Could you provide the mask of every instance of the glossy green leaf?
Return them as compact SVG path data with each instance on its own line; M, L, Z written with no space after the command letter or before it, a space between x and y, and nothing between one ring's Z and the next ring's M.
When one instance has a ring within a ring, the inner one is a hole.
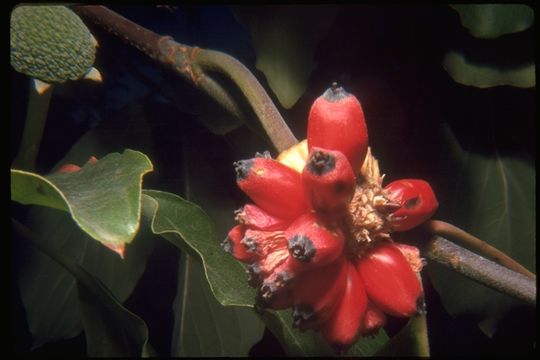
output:
M35 204L69 211L77 224L88 234L105 245L115 249L121 249L127 243L132 241L139 227L142 178L144 174L152 170L152 165L149 159L142 153L127 149L122 154L116 153L109 154L94 164L85 164L79 171L71 173L55 173L45 176L18 170L11 170L11 194L12 200L25 204Z
M534 164L513 156L500 154L496 148L488 155L471 152L462 148L450 130L446 128L445 133L452 156L457 163L455 170L455 192L448 196L449 221L499 249L510 256L530 270L535 272L536 260L535 209L536 177ZM475 318L484 332L490 336L495 331L498 321L512 308L523 303L483 286L435 263L431 263L427 268L436 289L440 294L445 307L453 316L466 314Z
M97 278L83 267L76 263L73 258L59 250L44 237L38 235L18 222L13 221L12 226L33 245L35 253L55 263L72 282L71 290L75 293L76 308L80 312L87 342L87 355L92 356L134 356L138 357L151 355L151 348L148 343L148 330L145 323L137 316L122 306L120 302L108 288ZM36 291L35 297L40 303L55 302L55 299ZM40 281L48 287L58 286L59 282L50 282L46 281L48 273L44 273ZM93 245L97 246L96 242L90 241Z
M173 343L172 356L185 357L246 357L253 345L261 339L264 331L264 324L251 307L222 306L212 294L202 266L198 261L189 256L182 255L181 267L177 295L175 302L175 329L173 337Z
M256 293L247 284L245 271L241 264L222 249L220 245L221 239L217 237L212 221L200 207L173 194L154 190L144 190L145 204L145 212L151 219L151 227L153 232L163 236L181 249L193 254L202 261L205 271L205 275L209 282L212 292L221 304L228 305L251 306Z
M153 248L153 236L144 228L127 248L123 259L91 238L78 227L68 213L44 207L34 206L28 212L26 218L27 226L40 236L40 240L48 247L52 248L78 264L94 276L100 279L121 303L125 301L132 292L145 268L147 259ZM29 329L32 335L32 347L35 348L51 341L71 338L79 334L82 329L75 279L55 262L32 247L18 247L18 256L21 260L16 263L21 297L25 310Z
M534 24L534 10L527 5L521 4L455 4L450 6L459 13L462 25L468 29L472 35L478 38L485 38L487 39L496 38L502 35L519 32L525 30Z
M411 318L407 324L403 329L387 342L385 346L377 352L377 356L393 357L400 356L429 357L430 355L426 317L425 315L420 315Z
M462 54L454 51L449 51L445 56L443 62L443 66L448 73L455 81L464 85L482 88L486 88L506 85L524 88L535 87L535 63L523 64L513 67L501 67L496 65L475 63L470 61Z
M297 5L273 6L244 6L235 8L236 17L251 31L252 43L257 56L256 67L264 73L270 87L285 108L291 108L305 91L311 73L315 66L314 61L314 53L319 42L329 30L337 11L336 7L328 5Z
M302 332L292 327L293 321L291 309L269 312L264 315L265 321L272 332L276 336L287 353L288 356L300 356L304 357L317 356L335 356L333 349L328 345L319 333L311 331ZM372 356L388 341L388 337L382 328L378 334L372 337L365 337L361 338L350 348L346 354L348 356Z

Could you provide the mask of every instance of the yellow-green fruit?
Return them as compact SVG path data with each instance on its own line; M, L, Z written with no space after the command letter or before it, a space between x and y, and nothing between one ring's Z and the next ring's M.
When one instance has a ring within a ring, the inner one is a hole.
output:
M48 83L60 83L70 80L75 80L84 76L91 68L95 58L95 48L90 31L76 14L65 6L57 6L26 5L16 7L11 14L11 64L15 70Z

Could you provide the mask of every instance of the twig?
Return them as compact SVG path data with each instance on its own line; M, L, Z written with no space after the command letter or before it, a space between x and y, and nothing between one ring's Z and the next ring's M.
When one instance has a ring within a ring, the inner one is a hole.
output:
M489 244L455 226L445 222L437 220L430 220L423 225L426 230L432 234L441 236L469 249L487 257L508 268L536 280L536 275L507 255Z
M170 67L188 81L205 92L232 114L236 116L240 114L237 104L218 82L205 72L218 72L227 76L237 85L253 109L275 148L280 151L294 145L297 141L266 92L251 72L237 60L230 56L221 52L192 47L176 42L169 36L162 36L140 26L103 6L75 6L74 11L98 25L107 31L120 38L152 58Z
M516 272L478 255L451 242L439 236L435 236L426 244L423 250L423 254L428 258L454 270L469 278L503 293L517 298L531 304L536 304L536 281L520 273Z
M53 85L40 94L35 85L35 80L30 78L29 95L25 124L22 137L17 156L13 162L12 166L18 169L30 171L34 171L41 141L46 122L50 101L54 86Z

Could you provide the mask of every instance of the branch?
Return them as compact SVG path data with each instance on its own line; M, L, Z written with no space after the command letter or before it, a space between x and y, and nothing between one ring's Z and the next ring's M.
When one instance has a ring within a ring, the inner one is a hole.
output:
M488 257L500 264L510 269L520 273L533 279L536 279L536 275L507 255L489 244L455 226L445 222L436 220L430 220L423 225L426 230L432 234L444 237L471 250Z
M206 72L217 72L225 75L235 83L250 104L275 148L280 152L297 143L296 139L266 92L251 72L237 60L230 56L221 52L192 47L176 42L169 36L162 36L140 26L103 6L75 6L74 11L81 16L89 20L138 49L153 59L171 68L197 88L202 90L215 100L234 116L241 114L237 104L221 85Z
M454 270L471 279L508 295L515 297L533 305L536 305L536 281L527 276L509 269L494 262L480 256L449 241L439 236L435 236L426 244L423 250L423 254L428 258Z

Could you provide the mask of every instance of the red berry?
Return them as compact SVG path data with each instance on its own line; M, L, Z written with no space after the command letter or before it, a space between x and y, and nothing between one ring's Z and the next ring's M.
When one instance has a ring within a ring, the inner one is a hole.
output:
M384 313L376 306L369 300L368 303L363 323L361 331L361 336L368 336L376 334L380 328L386 324L386 317Z
M244 262L250 262L255 259L255 253L249 252L245 245L241 243L242 238L243 239L246 229L245 225L240 224L233 227L230 231L225 239L221 244L224 250L232 255L237 259Z
M345 284L346 284L345 290L339 304L330 318L322 327L322 335L331 346L338 352L344 352L354 343L360 334L361 328L364 318L368 302L364 285L354 265L350 262L346 260L347 272Z
M236 212L236 220L252 229L271 231L274 230L282 230L287 228L290 224L291 220L282 219L271 215L263 210L259 207L253 204L247 204Z
M246 247L247 252L255 255L256 262L252 264L248 267L249 283L255 287L260 285L260 282L275 270L279 266L289 258L289 252L287 246L287 242L285 237L283 231L263 231L247 229L244 237L240 243Z
M419 300L421 300L422 292L419 279L400 250L391 244L384 244L374 248L363 258L358 262L357 267L360 275L365 285L365 288L369 298L375 305L388 314L398 317L409 317L417 313L417 308Z
M302 178L306 194L311 203L313 209L323 213L339 215L345 210L353 195L356 182L355 174L348 160L341 152L313 147L310 154L308 161L302 172Z
M326 90L323 95L316 99L312 106L309 114L307 134L308 148L311 152L312 147L318 147L341 151L348 159L355 172L359 171L367 152L368 142L368 134L365 122L363 110L360 103L355 96L348 93L341 87L334 83L332 87Z
M298 276L292 291L292 295L294 304L293 311L294 326L302 330L311 329L317 330L322 324L326 322L333 313L339 302L345 289L347 278L347 260L341 258L328 265L302 274Z
M266 276L260 284L256 300L256 310L263 310L266 308L270 308L275 310L279 310L291 307L293 304L291 293L291 283L296 275L295 271L290 267L290 263L287 259L273 269L271 273Z
M334 229L328 228L322 218L315 213L307 213L295 220L285 232L289 251L293 259L292 263L299 271L303 271L328 264L336 260L343 250L344 244L344 235L338 228Z
M413 228L424 222L432 216L438 208L438 202L434 193L430 185L426 181L415 179L403 179L392 182L385 187L388 193L388 198L393 201L401 205L399 209L393 213L392 228L396 231L405 231Z
M69 173L76 172L80 170L80 167L76 165L72 164L63 164L57 171L56 169L56 173Z
M248 160L241 160L235 163L237 175L237 184L259 207L276 217L286 219L293 219L308 211L308 205L304 192L300 173L273 159L262 157L256 157Z

